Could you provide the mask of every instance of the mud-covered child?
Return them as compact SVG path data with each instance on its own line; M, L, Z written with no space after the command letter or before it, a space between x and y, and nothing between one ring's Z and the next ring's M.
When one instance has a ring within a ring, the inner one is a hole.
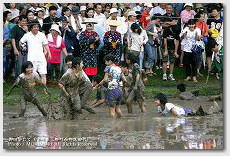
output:
M132 104L135 99L138 102L140 109L142 113L146 112L145 106L145 102L144 91L145 87L142 79L142 75L141 72L140 67L137 62L136 56L132 53L128 53L126 58L126 62L129 66L129 71L130 71L132 76L131 80L131 84L129 89L128 90L128 96L126 102L127 107L128 111L128 113L132 113Z
M122 92L123 92L122 96L122 100L121 104L126 104L126 101L131 90L130 91L131 87L132 75L131 69L129 69L129 65L125 62L123 62L120 64L121 70L122 68L122 73L123 73L126 79L126 82L124 87L123 88ZM146 83L148 79L145 70L141 70L142 80L145 84Z
M39 110L43 115L43 116L47 116L47 113L41 104L41 103L37 95L37 93L35 89L34 90L35 85L39 84L43 84L47 93L49 93L45 84L43 83L42 82L40 77L37 72L33 72L33 66L32 62L28 61L22 64L22 72L17 78L15 82L7 93L6 96L10 95L12 91L16 86L20 86L21 90L20 102L21 110L19 114L12 117L23 117L26 111L26 107L28 102L30 102L37 106L37 107Z
M215 102L214 101L214 105L209 108L208 112L205 112L201 106L197 109L199 110L189 109L191 108L187 109L175 104L171 103L168 102L168 99L166 95L162 93L158 93L154 98L154 104L157 108L157 111L159 115L164 116L198 116L202 116L214 113L220 112L219 107L219 105Z
M92 91L92 85L90 80L86 74L85 73L83 69L81 70L81 74L82 72L81 77L82 81L79 86L79 93L81 102L81 106L83 110L84 109L93 114L97 113L92 109L92 108L88 106L87 101L89 96L91 95ZM67 55L65 59L66 66L69 68L67 70L72 68L72 61L74 57L71 55Z
M122 113L120 109L120 105L122 96L122 93L120 87L120 81L122 80L123 83L127 82L122 72L120 67L115 65L115 57L111 55L106 55L104 61L105 59L105 62L106 66L104 70L105 74L103 79L99 84L94 87L94 89L98 89L97 88L105 83L108 83L106 99L106 101L109 107L110 113L110 114L114 119L117 115L117 117L121 117L122 115Z

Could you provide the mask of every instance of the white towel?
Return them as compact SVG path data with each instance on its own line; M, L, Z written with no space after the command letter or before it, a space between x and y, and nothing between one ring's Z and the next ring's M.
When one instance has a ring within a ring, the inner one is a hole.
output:
M56 45L48 45L56 48L60 48L62 41L62 37L59 35L57 36ZM47 38L49 42L54 42L53 39L53 37L51 33L49 33Z

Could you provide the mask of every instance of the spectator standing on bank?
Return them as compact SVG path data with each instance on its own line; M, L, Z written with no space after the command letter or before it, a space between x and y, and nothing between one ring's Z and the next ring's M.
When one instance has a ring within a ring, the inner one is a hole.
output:
M144 5L144 7L146 7L145 11L143 11L141 15L142 15L141 19L140 20L142 24L142 28L145 29L149 23L150 21L150 11L153 7L151 3L147 4L146 2Z
M122 48L121 34L118 32L116 30L119 25L121 25L121 23L115 20L110 20L109 23L110 27L110 31L109 31L105 33L103 41L104 41L104 45L106 50L106 54L109 54L113 56L114 58L115 56L115 61L114 63L118 65L119 65L119 64L121 60L121 46Z
M100 39L98 35L94 30L93 32L94 27L94 23L95 24L97 23L89 19L82 23L85 24L86 24L86 30L80 33L79 37L80 51L80 55L83 60L84 68L85 66L84 70L85 72L89 77L91 79L93 75L97 75L98 70L97 65L97 53Z
M156 57L156 52L157 48L156 50L155 40L157 41L159 40L158 35L158 31L156 27L160 22L160 18L161 14L155 14L152 18L150 23L147 25L146 30L148 37L148 41L145 46L145 50L147 54L147 61L146 70L146 74L152 76L153 72L152 70L154 63L157 58Z
M192 11L193 5L192 3L186 3L184 6L184 10L182 11L180 15L182 23L181 21L181 28L183 29L187 24L189 20L189 19L193 19L196 14L196 13L193 9Z
M51 27L51 25L56 23L57 25L60 21L60 20L57 16L56 18L57 7L52 5L52 6L49 7L49 16L44 19L43 21L43 25L42 29L45 33L46 36L48 34Z
M27 32L20 40L19 44L22 48L23 46L23 44L27 43L28 49L27 61L31 61L33 64L33 68L34 72L38 72L40 74L42 83L45 84L46 84L47 65L47 62L45 56L47 52L47 58L50 59L51 59L51 54L48 45L48 41L46 38L45 34L41 32L39 32L39 22L36 20L35 20L31 23L30 28L30 32ZM27 48L23 48L23 50L25 49Z
M193 82L197 82L196 75L197 77L197 66L196 64L194 55L191 50L193 45L195 44L197 40L200 40L201 36L201 31L200 29L195 27L195 23L194 19L190 19L188 22L188 27L185 27L182 31L180 35L180 36L182 39L185 38L184 52L184 56L185 70L186 77L185 81L193 80Z
M72 14L71 13L70 9L67 7L63 7L62 10L62 16L60 17L60 21L61 21L65 18L69 23L70 27L71 25L72 27L76 33L77 30L76 23L74 18Z
M61 69L60 67L62 51L66 57L67 53L67 52L65 44L63 39L61 36L61 30L60 32L59 27L57 24L53 24L51 27L50 32L47 36L48 43L51 55L51 59L47 59L48 67L48 75L49 79L54 80L58 80L61 76Z
M131 26L132 33L131 31L130 36L130 37L128 41L128 48L130 51L130 53L132 53L136 56L138 64L139 64L140 69L141 71L143 66L144 52L144 46L147 42L148 41L148 37L146 31L141 28L138 24L134 23Z
M28 32L27 19L27 17L25 16L19 16L19 24L14 27L13 28L11 32L11 39L15 57L16 64L15 67L15 76L17 76L22 73L21 72L22 64L26 62L27 60L27 50L23 51L19 46L19 42L20 40L24 35L24 34Z

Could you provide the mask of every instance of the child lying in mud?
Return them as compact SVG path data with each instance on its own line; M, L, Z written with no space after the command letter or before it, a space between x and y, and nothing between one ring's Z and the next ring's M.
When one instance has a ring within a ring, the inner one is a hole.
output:
M209 112L210 113L205 112L201 106L199 108L197 111L193 111L190 109L186 109L184 108L171 103L168 103L168 100L166 95L162 93L158 93L154 98L154 105L158 107L158 111L159 115L166 116L170 115L177 116L202 116L207 115L212 113L216 113L222 110L218 110L219 106L214 100L214 105L210 107Z
M43 115L43 116L47 116L47 113L41 105L41 104L38 98L36 91L34 90L34 86L39 83L42 84L43 84L41 81L39 76L38 73L34 72L33 71L33 66L32 62L28 61L22 65L22 73L18 77L15 82L10 89L6 94L8 96L10 95L12 91L16 86L20 86L21 90L21 104L20 102L21 110L19 114L12 117L14 118L19 117L23 117L25 113L26 109L27 102L30 102L37 106L37 107ZM47 93L49 93L45 84L44 85Z

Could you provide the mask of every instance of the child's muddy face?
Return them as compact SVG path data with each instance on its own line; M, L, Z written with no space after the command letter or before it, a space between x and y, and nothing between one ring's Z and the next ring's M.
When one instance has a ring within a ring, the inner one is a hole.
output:
M128 71L127 67L121 67L122 73L124 73L128 72Z
M161 103L159 99L154 99L154 102L155 106L161 106Z
M26 74L32 74L33 72L33 67L30 67L26 68Z

